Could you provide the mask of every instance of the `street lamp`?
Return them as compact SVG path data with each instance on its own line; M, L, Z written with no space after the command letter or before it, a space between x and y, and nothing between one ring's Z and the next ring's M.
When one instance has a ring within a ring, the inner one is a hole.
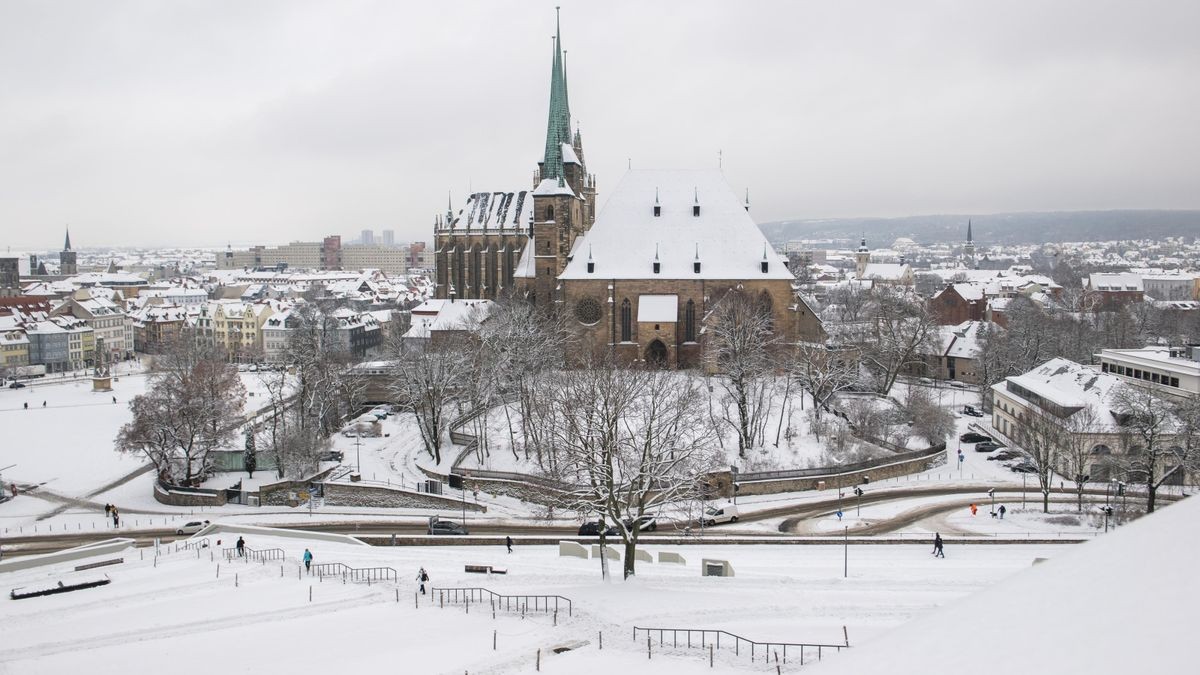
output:
M991 499L991 514L995 517L995 507L994 488L989 488L988 493Z

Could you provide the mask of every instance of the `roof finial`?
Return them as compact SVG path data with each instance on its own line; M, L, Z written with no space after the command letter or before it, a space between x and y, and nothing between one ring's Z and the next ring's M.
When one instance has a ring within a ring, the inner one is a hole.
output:
M592 246L589 242L588 259L590 261L592 261Z
M766 242L764 242L763 249L763 259L765 262L768 258L767 251L768 246Z
M698 243L697 241L695 244L695 259L699 261Z
M694 203L698 205L698 187L694 185Z
M659 260L659 245L656 241L656 245L655 254L654 260L657 261Z
M660 202L659 201L659 189L656 185L655 198L655 203L657 206Z

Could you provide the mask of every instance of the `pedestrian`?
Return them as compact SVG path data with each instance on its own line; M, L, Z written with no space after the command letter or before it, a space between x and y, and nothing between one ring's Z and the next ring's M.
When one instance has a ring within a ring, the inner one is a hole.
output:
M419 571L417 578L420 584L419 589L421 594L426 594L426 584L429 579L429 577L425 569L422 567Z
M24 409L27 410L28 410L28 402L25 402L24 405Z
M506 536L506 543L507 551L510 555L513 551L513 541L511 536Z
M117 403L117 398L114 396L112 396L112 403L115 404Z
M106 503L104 507L106 518L110 517L112 508L111 504Z
M238 557L244 557L245 541L240 535L236 543L236 549Z
M303 560L305 567L306 571L309 571L313 558L313 556L309 549L306 548L303 555Z
M940 533L935 533L934 547L933 554L936 557L944 558L943 540L940 536Z
M1007 509L1005 505L1001 505L998 510L1000 519L1004 519L1005 514Z
M14 482L12 483L11 484L11 489L12 497L14 497L15 498L18 494L18 488L17 484Z
M977 513L978 508L976 504L972 503L970 506L971 515L974 517Z
M113 519L113 524L114 528L119 527L119 516L117 508L114 505L111 510L111 514Z
M46 407L47 403L44 399L42 406L44 408Z

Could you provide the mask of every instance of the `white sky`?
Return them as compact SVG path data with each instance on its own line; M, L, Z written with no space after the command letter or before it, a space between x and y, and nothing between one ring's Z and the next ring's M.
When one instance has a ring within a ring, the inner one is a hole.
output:
M204 2L3 0L0 4L0 246L58 248L67 222L76 245L209 245L265 243L392 228L400 239L429 239L433 215L444 209L448 189L459 207L469 190L525 189L543 149L554 5L525 2L211 1ZM603 200L631 159L636 168L712 168L723 149L725 174L738 193L749 186L755 220L1065 209L1196 208L1200 171L1200 39L1200 3L1192 1L823 2L562 2L571 102Z

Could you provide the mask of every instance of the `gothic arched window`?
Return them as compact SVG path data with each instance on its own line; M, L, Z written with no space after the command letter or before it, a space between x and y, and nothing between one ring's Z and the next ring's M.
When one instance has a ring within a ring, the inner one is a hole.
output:
M513 244L505 245L504 254L504 262L503 277L505 281L505 286L510 288L513 284L514 270L514 257Z
M464 297L465 289L465 258L464 251L461 245L457 245L453 252L453 258L452 273L454 289L457 297Z
M482 297L480 286L482 281L481 268L481 250L479 245L475 244L471 249L470 262L470 287L472 291L473 297Z
M689 299L685 307L684 328L684 342L696 342L695 317L695 305L693 300Z
M621 342L630 342L632 339L632 314L630 301L627 298L622 301L620 317L621 325Z
M489 291L489 297L495 297L499 285L498 268L498 257L494 246L489 246L486 256L486 272L485 283Z

